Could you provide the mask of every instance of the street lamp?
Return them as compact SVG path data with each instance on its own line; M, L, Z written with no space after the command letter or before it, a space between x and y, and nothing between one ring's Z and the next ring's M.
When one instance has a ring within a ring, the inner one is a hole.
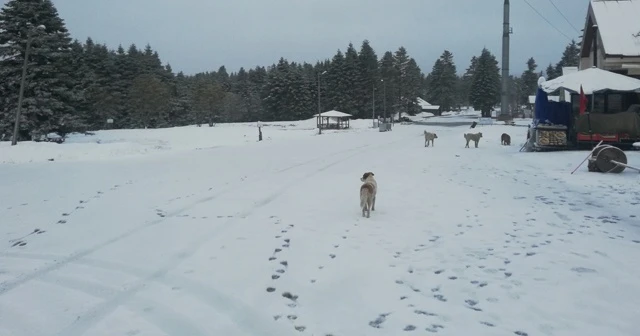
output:
M381 80L383 83L383 117L386 124L386 83L383 78Z
M323 73L318 72L318 81L317 85L318 95L318 118L320 122L319 126L319 135L322 134L322 125L321 106L321 101L320 82L320 76L325 74L328 72L326 71L321 72Z
M24 94L24 89L26 77L26 73L28 64L29 54L33 34L34 30L38 30L42 31L47 28L43 25L40 25L34 29L30 27L28 29L28 34L27 41L24 58L21 81L19 92L19 96L18 107L16 113L14 125L14 129L12 141L11 145L13 146L17 144L19 128L20 119L22 106L22 102Z

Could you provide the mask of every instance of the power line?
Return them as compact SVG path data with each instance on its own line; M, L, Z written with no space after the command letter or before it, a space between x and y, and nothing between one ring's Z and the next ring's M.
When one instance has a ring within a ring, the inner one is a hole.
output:
M559 29L554 25L543 15L534 7L530 4L528 0L524 0L525 3L531 8L543 19L553 28L570 41L572 40L570 37L565 34Z
M580 32L560 10L556 5L553 0L549 0L549 1L558 12L572 28L578 33L580 33Z

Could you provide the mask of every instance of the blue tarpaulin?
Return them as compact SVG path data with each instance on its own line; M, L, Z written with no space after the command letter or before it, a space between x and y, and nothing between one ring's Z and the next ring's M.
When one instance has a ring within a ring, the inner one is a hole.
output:
M570 127L571 124L572 106L570 102L559 102L549 101L547 93L538 87L536 97L534 115L535 123L546 123L547 121L556 124L564 125Z

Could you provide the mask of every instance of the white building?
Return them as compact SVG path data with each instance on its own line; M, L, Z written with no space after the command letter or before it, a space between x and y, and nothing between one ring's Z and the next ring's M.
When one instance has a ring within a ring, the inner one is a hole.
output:
M581 43L581 60L579 66L581 70L595 66L602 69L634 77L640 78L640 0L591 0L589 6Z

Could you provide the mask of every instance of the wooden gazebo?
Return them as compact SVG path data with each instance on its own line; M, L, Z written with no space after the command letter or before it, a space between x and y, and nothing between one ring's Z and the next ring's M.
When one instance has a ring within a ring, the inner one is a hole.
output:
M317 127L321 129L348 129L350 126L350 118L352 115L342 112L334 110L329 111L314 115L317 120Z

